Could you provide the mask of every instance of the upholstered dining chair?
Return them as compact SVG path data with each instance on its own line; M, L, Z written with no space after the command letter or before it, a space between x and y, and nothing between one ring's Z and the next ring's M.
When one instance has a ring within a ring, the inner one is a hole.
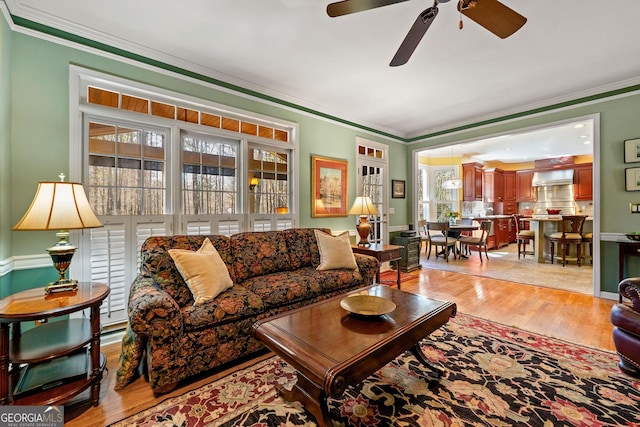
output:
M528 255L534 255L533 247L535 238L535 231L531 230L521 229L520 224L521 215L513 215L513 219L515 224L516 232L516 240L517 246L518 258L519 260L522 254L523 259ZM531 250L527 250L527 246L530 242L531 246Z
M563 215L560 223L561 227L561 231L553 233L549 236L551 243L551 262L553 265L555 256L554 254L556 244L559 245L562 251L562 262L563 268L566 264L566 260L569 253L570 245L576 244L577 264L580 268L582 255L581 251L582 243L582 229L587 215Z
M419 220L418 223L418 234L421 238L421 244L420 251L422 251L422 247L424 246L425 247L425 251L428 244L427 239L428 241L428 234L426 226L427 222L426 220Z
M582 233L582 243L587 244L588 248L588 257L587 254L582 255L586 262L587 256L589 259L591 264L593 264L593 234L592 232Z
M427 222L426 226L427 248L426 246L427 259L429 259L433 247L436 247L436 259L439 255L437 249L441 246L443 255L447 262L449 261L449 252L453 253L455 260L456 252L457 239L449 236L449 229L450 227L449 222Z
M480 234L475 236L461 236L457 239L459 243L462 248L463 245L468 247L473 246L477 246L480 259L481 263L483 262L482 251L484 247L485 256L487 260L489 259L487 251L487 244L488 236L491 230L492 222L490 221L482 221L480 225Z

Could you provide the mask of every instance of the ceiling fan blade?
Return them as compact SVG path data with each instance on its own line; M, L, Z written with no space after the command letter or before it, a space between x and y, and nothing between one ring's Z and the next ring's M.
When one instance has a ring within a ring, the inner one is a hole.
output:
M327 6L327 14L331 17L336 17L367 10L380 7L402 2L406 1L408 0L344 0L338 2L332 3Z
M458 3L458 10L464 15L497 36L503 39L508 37L517 31L526 23L527 19L521 15L497 0L476 0L473 6L473 0L463 0Z
M434 6L425 10L418 16L390 63L390 66L397 66L404 65L408 61L438 13L438 8Z

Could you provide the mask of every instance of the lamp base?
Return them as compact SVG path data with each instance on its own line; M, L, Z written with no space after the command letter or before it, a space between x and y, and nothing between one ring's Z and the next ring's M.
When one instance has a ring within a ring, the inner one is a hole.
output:
M370 242L368 241L369 233L370 235L371 226L367 219L366 215L360 216L360 221L357 227L358 233L360 237L360 241L358 243L359 246L370 246Z
M69 233L63 230L55 234L61 239L58 243L52 247L48 248L47 250L59 275L59 277L57 281L49 283L45 288L45 294L49 294L55 292L72 291L78 289L77 280L67 279L65 276L67 270L71 263L72 258L76 250L74 246L69 244L67 240Z
M58 281L50 283L44 288L46 296L52 293L70 291L76 291L78 288L78 280L68 280L63 281Z

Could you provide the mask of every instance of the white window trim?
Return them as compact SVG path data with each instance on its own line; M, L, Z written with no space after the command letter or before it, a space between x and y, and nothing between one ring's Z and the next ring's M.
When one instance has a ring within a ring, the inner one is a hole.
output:
M76 66L69 65L69 181L85 182L85 156L83 142L85 117L99 121L107 119L141 124L145 126L167 129L168 147L166 152L167 188L166 217L172 216L172 220L166 224L170 234L187 234L186 223L190 218L180 214L180 200L175 190L181 188L180 174L174 172L181 157L180 131L184 130L199 133L214 133L220 136L229 137L240 141L238 185L242 188L248 188L247 176L248 165L247 154L249 145L259 145L289 152L291 157L290 169L291 189L289 215L271 215L259 214L255 217L250 217L247 211L248 202L245 191L239 191L243 213L233 216L238 222L241 231L251 230L254 221L268 218L271 222L271 229L296 226L299 222L299 159L298 124L208 101ZM89 85L122 91L160 101L197 109L252 122L288 131L289 137L287 142L219 129L209 129L202 125L186 122L176 125L175 120L121 110L87 103L86 94ZM71 232L70 242L77 246L76 262L70 268L70 274L82 281L89 281L91 277L90 267L78 260L86 259L90 253L90 247L86 243L89 239L86 230ZM217 222L227 219L224 215L209 216L212 230L217 230ZM128 295L128 283L125 290Z

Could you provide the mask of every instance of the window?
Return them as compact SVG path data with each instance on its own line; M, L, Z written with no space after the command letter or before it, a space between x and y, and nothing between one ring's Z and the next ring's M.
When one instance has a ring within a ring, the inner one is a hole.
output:
M90 121L88 125L88 164L88 177L89 199L97 215L155 215L164 213L166 184L165 183L165 154L166 136L165 132L141 128L134 128Z
M251 193L249 199L250 203L249 210L252 213L268 214L281 213L288 213L289 199L289 156L287 152L280 152L272 150L253 147L249 149L249 167L248 165L250 189Z
M234 214L239 211L238 202L237 162L239 141L230 139L212 136L202 136L185 133L182 138L182 213L187 214Z
M147 238L154 235L189 234L212 234L231 235L244 231L294 228L297 222L297 199L293 193L297 140L297 125L133 82L71 65L71 94L77 93L77 111L71 111L70 179L84 182L91 203L105 227L76 232L73 237L81 240L71 274L81 280L108 283L111 293L101 308L102 324L107 326L125 321L129 287L139 270L140 247ZM258 184L252 187L251 177L257 178Z

